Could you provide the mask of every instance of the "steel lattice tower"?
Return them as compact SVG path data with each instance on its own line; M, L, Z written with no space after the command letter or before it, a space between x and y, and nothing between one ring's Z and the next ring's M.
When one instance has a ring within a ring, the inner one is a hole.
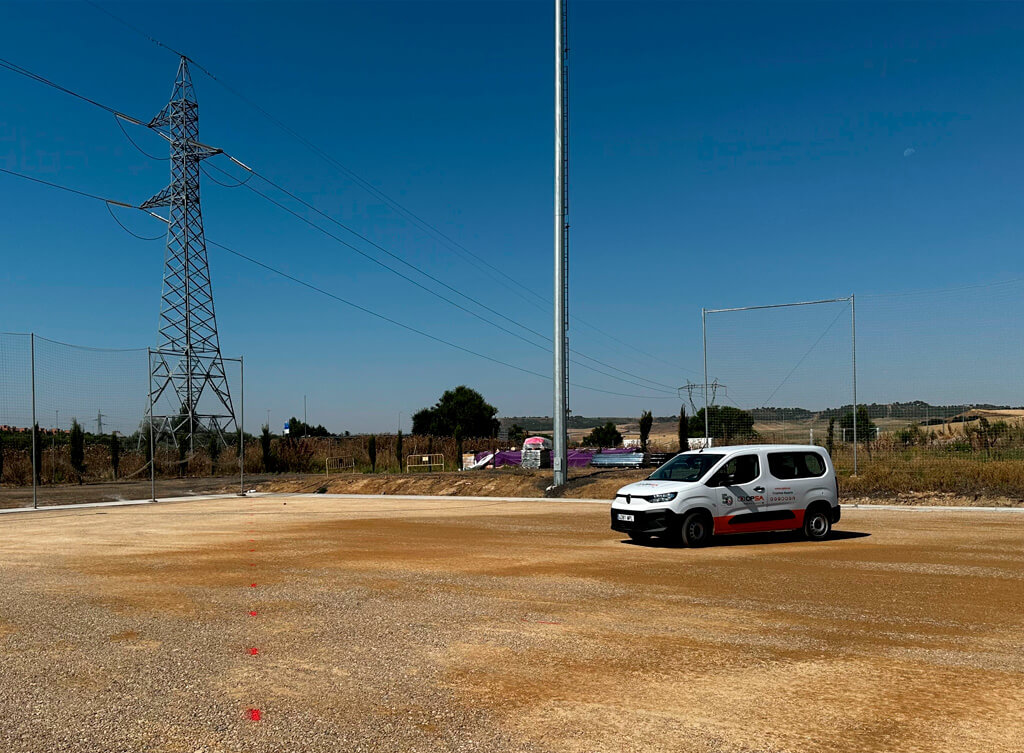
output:
M150 397L152 406L173 406L163 415L153 414L153 424L157 435L168 434L175 445L183 441L192 451L197 436L207 435L211 441L223 441L223 432L238 430L219 341L200 201L200 161L221 152L198 141L198 106L186 59L182 57L170 101L148 125L161 132L170 141L171 183L163 190L141 205L143 209L168 207L169 211L159 330L159 347L150 354Z

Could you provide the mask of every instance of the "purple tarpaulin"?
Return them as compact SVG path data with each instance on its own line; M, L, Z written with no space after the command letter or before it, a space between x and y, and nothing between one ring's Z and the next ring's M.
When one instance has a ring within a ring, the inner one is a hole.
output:
M522 462L522 451L500 451L494 454L493 464L495 468L506 466L520 466ZM568 450L568 467L585 467L589 465L596 451L592 450ZM628 448L610 448L602 451L603 454L621 454L635 451ZM476 452L474 458L478 462L491 453L487 452Z
M501 451L496 453L494 459L494 467L497 468L506 465L520 466L522 463L522 451Z

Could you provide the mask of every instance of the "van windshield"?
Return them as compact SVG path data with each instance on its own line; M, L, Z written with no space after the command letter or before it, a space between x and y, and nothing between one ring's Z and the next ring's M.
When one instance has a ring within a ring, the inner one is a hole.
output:
M684 454L678 455L656 470L647 478L651 480L667 480L672 481L695 482L704 476L717 462L725 456L718 454L702 454Z

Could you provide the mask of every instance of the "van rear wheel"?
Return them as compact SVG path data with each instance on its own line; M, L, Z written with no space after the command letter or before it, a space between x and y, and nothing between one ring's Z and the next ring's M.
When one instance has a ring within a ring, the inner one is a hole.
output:
M712 522L707 514L696 511L688 514L683 520L681 527L681 535L683 543L687 546L693 548L706 546L710 541L712 534Z
M829 535L831 531L831 519L828 510L823 506L816 506L808 510L805 515L803 529L804 534L807 539L814 541L821 541L826 539Z

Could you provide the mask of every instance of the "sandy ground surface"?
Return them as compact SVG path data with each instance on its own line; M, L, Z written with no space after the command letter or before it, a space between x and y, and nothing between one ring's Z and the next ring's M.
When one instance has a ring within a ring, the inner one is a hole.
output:
M636 546L608 530L605 505L459 499L440 501L266 497L7 515L0 525L0 751L101 751L858 751L1024 751L1024 514L848 511L832 541L811 544L787 535L737 536L702 550Z

